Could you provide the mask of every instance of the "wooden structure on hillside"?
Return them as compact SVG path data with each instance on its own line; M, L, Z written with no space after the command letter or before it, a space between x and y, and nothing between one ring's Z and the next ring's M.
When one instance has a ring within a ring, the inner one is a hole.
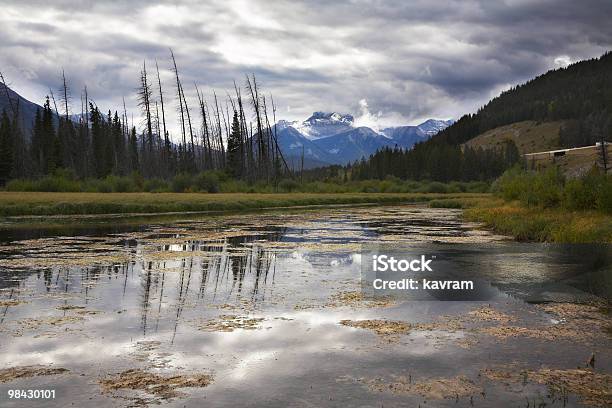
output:
M543 169L554 164L560 167L565 174L571 177L581 176L590 170L594 165L606 172L610 174L612 165L610 158L610 153L612 153L612 143L608 142L604 142L589 146L555 150L523 154L528 167L535 170Z

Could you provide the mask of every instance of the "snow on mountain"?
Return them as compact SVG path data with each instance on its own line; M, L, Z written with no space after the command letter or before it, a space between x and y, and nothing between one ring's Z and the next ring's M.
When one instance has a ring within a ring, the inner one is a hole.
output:
M390 127L377 132L368 127L355 127L353 115L332 112L314 112L312 116L302 122L280 120L276 124L279 146L290 163L301 163L302 152L304 156L305 167L311 167L329 164L345 164L368 157L381 148L397 146L408 150L416 143L427 140L436 133L450 125L452 121L430 119L416 126L408 126Z
M427 135L432 136L443 130L447 127L453 124L455 122L452 120L444 120L430 119L416 126Z
M292 126L309 139L314 140L322 137L326 137L346 131L353 128L354 119L352 115L333 112L314 112L311 117L300 123L295 121Z

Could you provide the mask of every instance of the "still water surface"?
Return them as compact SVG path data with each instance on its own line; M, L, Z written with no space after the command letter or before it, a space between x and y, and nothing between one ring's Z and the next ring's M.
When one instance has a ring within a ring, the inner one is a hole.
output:
M69 370L58 374L11 378L0 384L0 406L122 406L160 404L171 406L429 406L522 406L545 403L549 406L582 406L590 401L586 393L551 389L548 377L514 383L499 380L490 370L517 373L527 370L555 369L564 370L584 366L591 353L596 353L595 374L608 376L612 370L608 316L589 314L587 324L526 301L597 301L609 291L608 249L595 246L580 248L579 254L598 253L603 263L591 267L600 271L585 275L564 249L520 251L489 257L481 273L491 280L494 296L486 302L407 301L363 298L360 292L361 244L411 245L458 244L481 248L509 245L508 240L461 221L458 210L397 206L219 216L176 216L134 225L72 225L48 230L10 228L0 232L0 350L0 369L38 365ZM134 369L163 376L209 374L213 380L208 386L182 388L173 394L149 392L145 389L104 388L100 382ZM56 389L56 399L43 401L8 400L7 389ZM404 326L394 326L387 332L386 322L403 322ZM602 389L595 402L607 399Z

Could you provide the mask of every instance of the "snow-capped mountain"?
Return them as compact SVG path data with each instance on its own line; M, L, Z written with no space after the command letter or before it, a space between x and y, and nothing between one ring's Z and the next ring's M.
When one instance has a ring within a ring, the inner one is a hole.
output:
M444 120L430 119L417 126L421 131L430 136L432 136L443 130L454 123L454 120Z
M427 140L436 133L450 125L453 121L447 121L431 119L416 126L389 127L377 132L368 127L355 127L353 115L331 112L314 112L312 116L302 122L296 121L291 122L283 120L277 122L276 128L279 145L287 160L295 167L298 162L301 166L301 158L303 153L305 167L314 167L332 164L345 164L368 157L381 148L397 146L408 150L416 143Z
M313 140L324 137L328 137L340 133L350 130L353 128L354 119L352 115L346 114L341 114L334 112L314 112L311 117L300 123L293 122L292 126L305 136L307 138Z

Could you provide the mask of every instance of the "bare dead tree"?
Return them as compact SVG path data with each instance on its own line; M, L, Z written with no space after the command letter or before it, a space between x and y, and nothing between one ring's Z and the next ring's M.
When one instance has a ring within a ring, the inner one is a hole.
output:
M212 166L213 162L212 155L212 149L209 131L209 126L207 118L207 112L206 105L204 99L196 85L195 86L198 97L202 119L202 140L204 147L204 154L206 157L206 163L203 163L203 167L206 168L206 166Z
M195 156L194 143L194 137L192 125L190 117L190 113L188 107L184 92L183 91L182 84L179 83L180 89L180 93L181 95L182 93L185 110L187 116L188 122L188 127L190 136L191 148L191 155L190 159L192 165L193 164L194 154Z
M162 117L163 133L164 139L165 141L168 137L166 126L165 113L163 95L162 87L161 82L157 60L155 60L157 75L159 91L160 101L161 107Z
M62 91L62 101L64 104L65 112L65 116L66 120L69 120L69 101L70 97L64 70L62 68L62 84L63 82Z
M153 129L151 109L151 105L152 91L148 81L146 67L146 61L143 61L143 68L141 72L140 85L138 92L138 105L141 109L145 117L145 123L147 135L147 141L149 152L151 152L153 148Z
M173 69L175 74L176 80L176 84L177 92L179 103L180 117L182 136L182 142L184 147L186 144L186 137L185 120L183 107L182 88L177 67L175 58L172 49L170 49L171 56L173 64Z
M265 153L266 149L264 144L264 140L262 120L260 108L260 100L258 92L257 83L253 73L252 80L252 84L250 79L247 74L246 80L247 89L251 96L251 100L253 108L255 112L256 121L257 129L257 151L258 155L257 159L259 163L258 162L258 166L261 174L262 172L261 170L266 168L266 161Z
M218 103L216 93L213 92L214 96L216 116L217 122L217 127L218 131L217 131L219 151L220 163L219 161L220 167L225 167L224 151L225 153L224 145L222 137L221 120Z
M288 174L293 178L293 174L285 159L281 149L280 148L278 144L277 132L276 109L272 95L270 95L270 100L271 98L273 116L274 128L273 134L274 142L277 152L278 155L281 159Z
M58 117L59 117L59 114L55 98L52 89L49 89L51 97L54 107L55 112Z

